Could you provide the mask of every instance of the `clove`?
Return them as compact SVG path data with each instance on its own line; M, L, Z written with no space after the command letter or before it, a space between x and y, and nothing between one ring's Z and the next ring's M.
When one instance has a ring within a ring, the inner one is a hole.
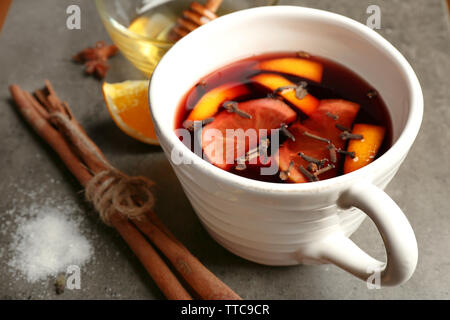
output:
M337 151L336 147L332 144L329 144L327 147L328 151L329 149L330 156L330 160L332 163L336 163L337 161L337 156L336 151Z
M235 168L236 170L241 171L245 170L247 168L245 162L245 157L241 157L241 158L236 159L237 164Z
M348 131L344 131L344 132L340 134L340 138L343 140L362 140L364 138L363 135L357 134L353 134Z
M204 126L214 121L214 118L212 117L199 121L197 120L195 121L191 120L187 120L183 122L183 127L191 132L196 130L196 129Z
M317 171L320 168L317 165L317 164L311 162L311 163L308 164L307 169L311 172L313 173Z
M367 96L369 99L373 99L377 97L378 96L378 92L376 90L372 89L373 90L368 91Z
M267 151L270 144L270 140L268 139L264 139L262 140L261 140L259 145L258 147L259 155L260 157L264 157L264 159L267 159L268 157L268 153Z
M309 156L308 156L301 152L298 153L298 154L301 158L310 163L314 163L315 164L319 167L320 167L327 161L325 160L319 160L313 157Z
M334 169L336 167L332 164L330 164L326 167L322 168L318 170L314 173L314 177L315 175L316 177L329 171L330 170Z
M302 166L299 166L299 169L304 176L311 182L317 181L319 180L318 177L310 172Z
M297 51L297 55L299 58L308 59L312 56L310 54L304 51L299 51L298 53Z
M287 125L283 123L284 124L281 124L280 130L284 135L290 139L295 142L295 140L296 140L294 135L288 130L288 126Z
M235 113L243 118L252 119L252 116L249 114L239 109L238 104L237 102L233 101L227 101L223 103L223 107L229 112L231 113Z
M291 161L289 164L289 165L288 169L280 172L279 176L281 180L285 181L289 178L290 174L290 172L294 166L294 161Z
M347 150L338 149L337 152L344 155L348 156L352 159L354 159L356 157L355 152L351 151L353 152L345 151Z
M339 119L339 116L331 113L329 112L327 112L326 115L327 116L332 119L336 121L337 120Z
M330 140L316 135L308 132L309 131L305 131L302 133L306 136L317 140L320 141L330 144L331 141Z
M335 127L341 131L346 131L350 132L351 130L351 129L347 127L337 123L336 122Z
M301 81L297 87L296 86L295 92L296 98L300 100L306 97L308 93L308 92L306 89L306 88L308 84L306 81Z
M277 88L274 92L275 94L289 90L295 90L295 94L297 99L301 100L301 99L305 98L308 93L308 92L306 89L306 88L308 84L306 81L301 81L298 85L294 85L284 86Z

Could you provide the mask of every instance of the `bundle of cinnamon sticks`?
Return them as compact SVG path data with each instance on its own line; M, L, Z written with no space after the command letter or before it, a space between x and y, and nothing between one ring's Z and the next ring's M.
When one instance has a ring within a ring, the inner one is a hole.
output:
M136 255L165 296L169 299L181 299L188 300L194 297L204 299L241 299L237 294L212 273L180 243L170 231L166 228L153 211L149 210L144 216L137 219L126 217L118 212L113 212L109 217L109 222L118 232ZM59 99L49 81L45 81L45 89L35 91L33 95L23 90L17 85L11 85L10 90L18 111L40 137L45 140L56 153L84 188L97 175L112 168L101 151L87 135L74 116L67 104ZM170 268L154 248L156 247L165 256L175 270L177 274L173 273ZM187 288L184 287L179 278L183 279Z

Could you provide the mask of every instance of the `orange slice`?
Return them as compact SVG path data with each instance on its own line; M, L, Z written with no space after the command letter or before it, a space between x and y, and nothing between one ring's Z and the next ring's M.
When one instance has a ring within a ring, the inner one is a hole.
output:
M259 63L259 67L261 70L277 72L288 74L312 80L320 83L322 79L323 67L320 63L306 59L296 58L280 58L276 59L266 60Z
M281 124L288 124L296 120L297 114L285 103L277 99L263 98L265 99L250 100L245 102L239 103L239 109L252 116L249 118L245 118L235 113L230 113L224 110L217 115L212 122L204 127L202 133L202 147L205 155L214 165L225 170L230 169L233 165L235 159L244 155L250 149L255 147L254 143L265 137L259 129L266 129L270 135L270 130L280 128ZM242 130L244 136L236 135L228 136L227 130L234 130ZM256 132L257 136L255 140L245 137L247 131Z
M137 80L135 81L127 81L119 83L110 84L105 82L102 87L104 98L107 108L116 124L121 130L130 136L142 142L154 145L159 144L155 133L148 102L148 90L149 80Z
M278 92L282 97L295 106L303 112L308 115L312 114L316 109L320 103L318 99L308 93L303 99L298 99L296 96L295 90L286 90ZM282 76L275 74L260 74L252 78L253 81L273 91L279 88L287 86L291 86L296 85Z
M309 181L308 176L303 173L299 166L308 167L309 161L299 156L299 152L310 157L320 160L326 159L325 165L332 164L336 167L318 176L320 180L331 178L338 174L338 169L343 160L340 154L336 154L336 161L333 163L330 156L330 152L327 147L328 143L310 137L304 134L306 132L325 139L329 140L336 148L340 149L345 147L345 143L340 137L341 131L335 126L336 121L328 116L330 113L338 117L339 124L350 128L360 109L359 105L349 101L334 99L322 100L316 111L307 119L301 123L297 122L290 126L289 130L296 140L287 139L281 146L278 152L279 156L278 160L281 171L286 171L290 167L290 163L294 162L293 168L291 168L289 178L292 182L301 183Z
M352 131L353 134L358 134L363 135L363 140L350 140L347 151L356 153L353 159L347 156L344 165L344 173L348 173L364 167L373 161L378 151L382 144L385 134L385 128L378 126L366 124L355 124Z
M215 115L218 111L221 105L226 101L233 100L241 96L247 95L251 92L245 85L234 83L226 83L209 91L201 97L189 115L188 120L197 121L203 120L211 117Z

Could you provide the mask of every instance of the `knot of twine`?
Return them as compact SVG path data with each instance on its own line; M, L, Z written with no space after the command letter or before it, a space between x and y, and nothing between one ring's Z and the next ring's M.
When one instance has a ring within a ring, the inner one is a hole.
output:
M83 147L87 149L90 155L93 155L102 163L105 170L96 173L90 181L86 184L85 193L86 199L91 202L105 224L110 225L110 217L116 212L129 219L139 219L153 208L155 200L150 188L154 183L146 177L138 176L131 177L118 170L109 164L93 143L84 135L80 129L71 122L69 112L65 109L69 115L62 114L61 112L54 112L50 114L50 119L65 128L65 133L76 137L72 141L78 150Z
M111 167L111 169L100 172L91 179L86 186L85 191L86 199L91 202L105 224L110 225L110 216L116 212L130 219L139 219L147 212L153 208L154 202L154 197L150 189L153 184L153 182L147 178L138 176L132 178L116 169Z

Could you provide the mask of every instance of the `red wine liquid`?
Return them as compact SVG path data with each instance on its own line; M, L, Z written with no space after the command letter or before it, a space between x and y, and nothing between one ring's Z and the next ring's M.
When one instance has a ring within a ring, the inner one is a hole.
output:
M386 131L383 143L378 152L376 158L385 153L392 146L392 125L387 108L382 98L370 84L348 68L338 63L322 57L310 56L310 60L321 63L323 67L323 76L320 84L310 80L284 74L282 75L295 84L305 80L308 84L307 89L309 93L320 100L327 99L341 99L351 101L359 104L361 108L354 122L370 124L384 127ZM182 100L176 113L175 129L183 128L183 124L196 104L203 95L210 90L225 83L233 82L247 85L251 90L251 94L236 100L238 102L267 97L272 93L249 80L256 75L263 72L255 68L259 61L270 59L288 57L297 57L297 53L272 53L254 56L228 65L201 79L194 88L189 91ZM269 182L284 183L290 183L280 179L278 174L269 176L260 174L260 168L253 166L249 166L244 170L231 169L231 172L237 175L252 179ZM308 117L291 104L292 109L298 113L301 119ZM287 138L280 134L280 146ZM375 92L374 96L370 94Z

